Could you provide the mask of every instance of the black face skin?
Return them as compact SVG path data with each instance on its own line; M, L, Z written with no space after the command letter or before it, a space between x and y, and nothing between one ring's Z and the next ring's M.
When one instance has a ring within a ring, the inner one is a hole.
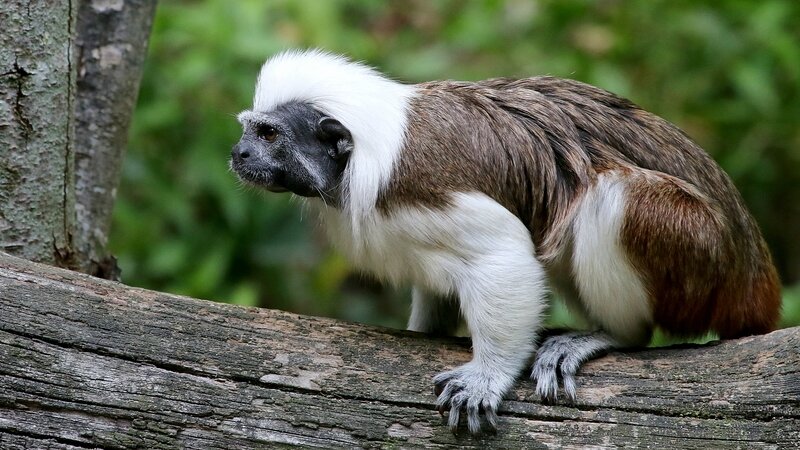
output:
M241 179L274 192L290 191L303 197L321 197L329 204L338 205L340 183L352 146L352 138L348 130L338 121L324 115L306 103L292 102L280 106L270 113L248 112L240 116L244 131L240 141L232 148L230 166Z

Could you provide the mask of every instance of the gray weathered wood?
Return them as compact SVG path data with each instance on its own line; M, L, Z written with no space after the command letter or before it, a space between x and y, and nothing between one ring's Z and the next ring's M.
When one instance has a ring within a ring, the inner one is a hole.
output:
M479 439L450 435L434 408L430 380L434 374L470 359L467 340L439 338L263 309L238 307L133 288L0 254L0 448L252 448L294 444L325 447L447 447L452 445L512 448L638 447L661 448L792 448L800 441L800 328L780 330L768 335L706 345L613 354L588 364L580 373L577 405L544 406L535 401L530 381L522 380L501 409L499 433Z

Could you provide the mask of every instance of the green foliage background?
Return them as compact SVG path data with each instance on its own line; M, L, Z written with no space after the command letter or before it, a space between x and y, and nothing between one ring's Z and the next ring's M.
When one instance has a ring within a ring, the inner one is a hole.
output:
M241 0L163 1L159 4L114 218L111 245L123 269L123 280L130 284L197 297L401 327L408 307L407 292L394 290L350 273L346 261L328 249L314 223L288 195L268 195L241 187L227 168L227 157L240 132L234 114L250 106L257 70L268 56L287 48L319 47L365 61L400 80L411 82L445 78L474 80L489 77L546 74L577 79L611 90L676 123L704 147L732 176L767 236L784 280L784 326L800 324L800 77L800 2L792 0L510 1L281 1ZM555 322L566 321L561 310L555 311Z

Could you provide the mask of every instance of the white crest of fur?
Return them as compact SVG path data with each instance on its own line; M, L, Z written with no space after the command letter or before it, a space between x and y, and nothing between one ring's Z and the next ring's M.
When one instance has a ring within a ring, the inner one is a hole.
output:
M374 207L380 189L390 178L394 165L404 141L409 99L414 93L414 87L390 80L371 68L319 50L288 51L272 57L263 66L259 75L254 98L254 111L268 112L285 103L293 101L307 102L321 112L339 121L351 132L354 142L354 147L343 182L348 184L348 198L343 200L354 224L368 215Z

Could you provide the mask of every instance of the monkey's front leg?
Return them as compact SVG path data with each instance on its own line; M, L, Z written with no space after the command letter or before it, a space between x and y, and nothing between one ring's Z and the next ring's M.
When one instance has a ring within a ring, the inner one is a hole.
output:
M453 370L439 374L434 379L437 405L441 413L449 409L448 425L455 433L462 412L466 412L468 428L473 435L481 431L480 411L483 411L491 428L496 428L496 411L503 397L512 387L516 379L534 352L535 338L544 304L544 271L533 255L532 245L518 245L507 240L492 252L471 260L461 268L465 273L458 274L457 291L462 311L472 336L473 360Z

